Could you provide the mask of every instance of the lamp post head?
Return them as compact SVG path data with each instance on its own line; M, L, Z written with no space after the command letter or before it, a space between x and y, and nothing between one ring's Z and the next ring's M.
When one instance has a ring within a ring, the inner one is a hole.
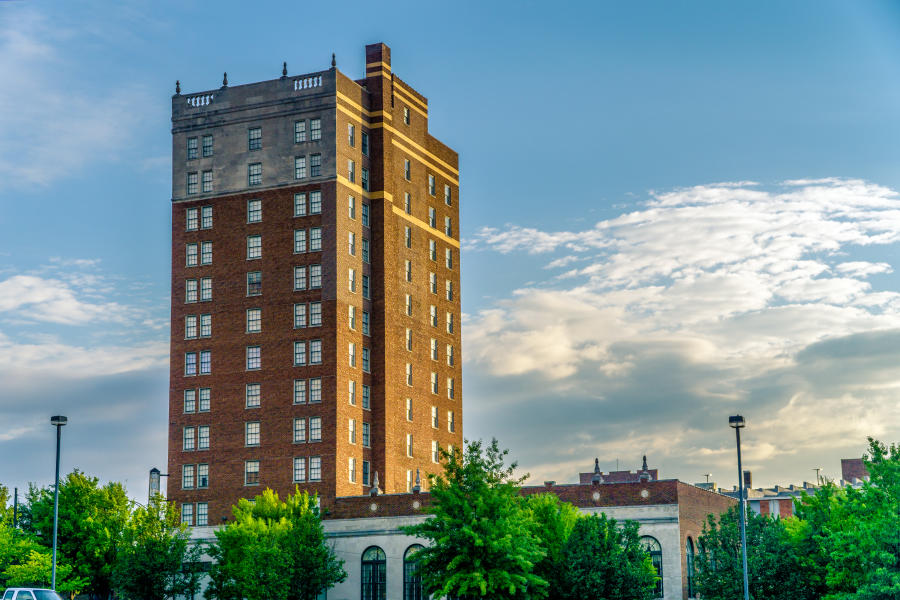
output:
M744 428L745 426L745 420L743 416L739 415L729 416L729 426L735 429Z
M50 421L51 425L59 427L60 426L65 426L67 423L67 416L56 415L58 416L52 416Z

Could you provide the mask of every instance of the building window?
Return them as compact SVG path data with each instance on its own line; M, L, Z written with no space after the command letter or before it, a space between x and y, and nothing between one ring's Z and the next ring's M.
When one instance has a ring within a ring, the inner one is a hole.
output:
M309 462L309 481L321 481L321 457L310 457Z
M362 205L362 225L366 227L370 227L370 208L367 203L363 202Z
M302 379L294 379L293 404L301 404L306 403L307 399L307 384L306 380Z
M245 485L258 485L260 480L259 475L260 468L259 460L249 460L245 462Z
M410 363L406 363L406 382L407 386L412 386L412 366Z
M303 266L294 266L294 277L293 279L294 283L293 288L295 291L300 290L305 290L307 287L307 268Z
M445 251L445 267L448 269L453 269L452 251L449 247Z
M201 229L211 229L213 226L213 208L210 206L201 207Z
M695 555L694 545L692 540L689 536L686 540L685 552L687 579L687 594L689 598L696 597L695 583L694 579L695 571L695 567L694 563Z
M440 455L438 442L436 440L432 440L431 445L431 458L432 462L436 464L440 462Z
M406 247L407 248L411 248L411 228L405 225L404 230L404 243Z
M350 444L356 444L357 432L356 427L356 423L355 419L348 419L348 440Z
M406 491L407 493L411 492L414 485L413 470L407 470L406 475Z
M362 331L363 335L370 336L370 319L369 312L363 310L362 315Z
M439 428L439 412L437 406L431 406L431 420L432 428L436 429Z
M435 361L438 359L437 342L436 338L431 338L430 343L430 354L431 360Z
M248 128L248 150L253 151L261 149L262 146L261 141L261 127L257 127L253 128Z
M212 298L212 278L205 277L200 279L200 301L210 301Z
M311 302L309 306L309 326L314 327L321 326L322 322L322 306L321 302Z
M404 555L404 585L403 600L426 600L429 596L424 592L423 588L421 575L418 570L418 562L416 556L419 551L424 547L418 544L414 544L407 549Z
M187 315L185 318L185 339L192 339L197 337L197 319L196 315Z
M653 566L656 571L656 579L653 597L658 598L664 597L663 584L663 570L661 546L658 540L650 536L642 536L640 539L640 544L644 551L650 556Z
M260 222L262 217L261 206L261 200L257 199L247 200L247 223L253 223Z
M352 196L348 196L348 217L352 220L356 220L356 207L355 198Z
M370 472L370 466L369 461L363 460L362 463L362 484L366 486L370 485L370 480L369 476Z
M314 227L310 229L310 251L321 251L322 237L322 231L320 227Z
M206 338L211 337L211 314L201 314L200 317L200 330L199 334L201 338Z
M362 370L367 373L371 373L370 364L370 349L365 347L362 350Z
M253 163L248 165L248 186L254 186L261 185L262 169L262 163Z
M246 332L251 333L261 331L261 309L256 308L246 310Z
M247 296L255 296L261 294L261 272L259 271L247 273Z
M451 190L450 186L448 185L444 185L444 197L445 203L448 207L452 205Z
M202 138L202 157L211 157L213 154L213 135L204 135Z
M197 505L197 509L196 522L197 526L208 526L208 503L204 502L198 502Z
M432 294L436 294L437 286L436 282L437 280L435 272L429 272L429 289Z
M188 137L187 140L187 154L186 156L187 160L190 160L198 158L198 154L199 146L197 137Z
M294 253L305 253L307 248L307 233L305 229L298 229L294 231Z
M370 440L371 442L370 433L370 423L363 422L362 427L362 445L365 447L370 447Z
M436 242L433 240L429 240L429 256L430 260L435 261L436 261Z
M307 173L306 156L296 156L294 163L294 179L303 179L307 177Z
M196 231L199 227L199 209L195 208L191 208L186 210L186 231Z
M302 482L306 480L306 459L302 457L295 457L293 460L293 482Z
M454 366L454 347L451 345L447 345L446 349L447 361L447 366Z
M193 303L198 301L198 281L195 279L187 279L185 286L185 303Z
M364 191L369 191L369 169L365 167L361 167L361 186Z
M311 378L309 381L309 403L319 403L322 401L321 386L321 378Z
M183 431L183 451L193 451L195 448L195 429L192 427L186 427Z
M260 406L261 398L261 384L257 383L253 383L245 385L245 393L246 407L251 408Z
M190 267L198 265L198 245L195 243L190 243L186 245L186 266Z
M404 210L407 215L411 214L411 195L407 192L405 193L404 194Z
M318 289L322 287L321 265L310 265L309 269L310 277L309 284L310 282L310 289Z
M261 346L248 346L246 349L246 370L257 370L261 368Z
M362 555L361 566L361 600L383 600L387 597L386 590L386 556L384 552L380 547L372 546L365 550Z
M352 380L348 380L348 401L350 405L356 405L356 382Z
M189 352L185 354L185 376L192 376L197 374L197 352Z
M307 363L306 342L300 341L294 341L293 364L295 366L305 366Z
M293 443L306 443L306 418L294 418L293 423Z
M452 237L452 222L451 217L445 217L444 222L445 222L444 227L444 232L448 237Z
M357 479L356 472L356 458L352 457L349 457L348 464L348 470L349 482L356 483Z
M201 250L200 257L200 265L208 265L212 263L212 242L201 242L200 246Z
M245 446L258 446L260 443L260 423L258 422L249 422L245 423Z
M310 138L312 141L321 140L321 118L315 118L310 120Z
M446 315L446 329L448 333L453 333L454 327L454 321L453 314L448 312Z
M410 112L408 107L404 106L403 109L403 120L406 125L410 125Z
M369 244L369 238L362 238L362 259L364 263L370 263Z
M261 235L252 235L247 237L247 259L250 260L261 258L261 251L262 247L261 242Z
M197 469L197 488L207 488L209 485L209 464L198 464Z
M306 216L307 212L307 197L305 193L295 193L294 196L294 216L299 217Z
M428 188L430 196L436 196L435 176L430 174L428 176Z
M187 195L197 194L198 190L198 183L199 177L197 172L187 172L186 189Z
M369 284L370 280L368 275L362 275L362 296L366 299L370 299L370 286Z
M447 411L447 421L448 431L452 433L455 432L455 416L454 411Z
M348 271L348 290L353 293L357 292L356 291L356 273L355 269L350 268Z
M409 159L404 159L404 177L408 182L411 178L411 164Z
M430 320L431 326L436 327L437 325L437 315L436 306L434 305L430 305Z
M411 398L406 398L405 403L405 412L406 420L411 422L413 419L413 404Z
M199 412L209 412L210 408L211 394L211 388L200 388L199 393ZM201 427L201 431L204 429Z
M207 425L203 426L198 426L198 450L208 450L210 446L210 427ZM201 407L202 405L202 394L201 396Z
M184 390L184 413L192 413L196 412L196 390Z
M453 301L453 286L452 281L446 279L445 284L445 293L447 301Z
M369 135L365 132L361 132L361 150L363 155L368 156L369 152Z
M404 264L405 270L405 278L407 282L411 282L412 280L412 269L411 262L410 260L406 260Z
M355 183L355 162L352 160L348 160L348 179L351 183Z
M356 237L354 232L348 232L348 251L350 255L355 256L356 250Z
M369 385L363 384L362 387L362 408L366 410L371 410L371 389Z
M348 325L351 330L356 330L356 306L350 305L348 307Z
M294 328L305 328L307 325L307 305L303 303L294 304Z
M213 191L213 170L206 170L202 172L201 187L202 192L207 193Z
M348 124L348 144L351 148L355 146L355 126L352 124Z
M430 227L435 228L436 226L436 213L434 207L429 207L428 212L428 223Z
M322 208L321 195L321 191L311 191L310 194L310 214L320 214Z
M351 341L348 345L348 362L351 367L356 367L356 344Z
M182 504L181 511L181 523L190 526L194 525L193 524L193 513L194 505L189 503L187 504Z
M406 328L405 333L405 347L407 351L412 351L412 331L410 328Z
M433 394L439 394L438 375L436 372L431 372L430 382L431 392Z
M313 154L309 156L310 162L310 177L317 177L321 175L321 154Z
M306 126L306 120L299 120L295 121L294 128L294 143L299 143L307 141Z
M321 340L311 340L310 343L310 364L321 364L322 360L322 344Z
M412 302L411 295L406 293L405 298L405 312L407 316L412 316Z
M455 396L455 387L453 378L447 378L447 393L448 399L454 400Z

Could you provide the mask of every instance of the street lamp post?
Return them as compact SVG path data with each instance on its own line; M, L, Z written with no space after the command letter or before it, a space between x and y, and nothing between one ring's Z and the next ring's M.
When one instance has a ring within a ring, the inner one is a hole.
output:
M52 554L51 589L55 591L56 587L57 542L58 520L59 475L60 455L61 427L67 425L67 417L58 415L51 417L51 425L56 427L57 431L56 452L56 467L55 476L54 499L53 541Z
M749 600L747 553L745 515L745 500L741 459L740 430L745 427L745 420L741 415L729 416L729 426L735 429L736 434L737 454L739 481L740 507L739 511L742 555L743 571L743 586L744 600Z
M156 494L161 494L161 489L160 485L162 477L168 477L170 474L164 474L158 469L154 467L149 471L149 488L148 501L152 499Z

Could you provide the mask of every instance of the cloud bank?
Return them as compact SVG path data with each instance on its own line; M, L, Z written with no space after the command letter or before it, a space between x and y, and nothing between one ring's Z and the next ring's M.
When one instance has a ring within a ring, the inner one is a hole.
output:
M900 197L891 189L858 180L793 180L768 190L750 182L714 184L657 193L639 208L580 231L546 231L514 225L482 229L467 246L471 252L528 253L557 274L543 283L524 287L469 318L464 326L467 377L467 423L500 423L500 429L469 427L466 435L498 435L537 477L571 481L578 470L587 470L594 455L609 463L622 456L633 469L644 451L670 475L694 481L707 471L730 483L734 451L725 417L741 410L749 419L747 453L748 465L773 484L800 480L820 461L830 476L839 475L837 458L857 455L866 435L894 436L900 385L900 294L883 286L894 266L882 257L900 240ZM491 402L479 402L473 395L489 397Z

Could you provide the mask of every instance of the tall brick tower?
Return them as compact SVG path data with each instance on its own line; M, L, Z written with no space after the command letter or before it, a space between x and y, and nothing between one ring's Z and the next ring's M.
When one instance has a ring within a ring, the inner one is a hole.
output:
M230 87L225 76L221 89L172 97L173 166L171 355L170 359L168 497L181 505L183 520L193 525L215 524L230 516L230 505L269 486L284 495L296 486L319 493L325 506L335 497L368 493L377 472L380 489L386 493L409 491L417 475L437 471L436 450L462 443L458 154L428 134L428 100L392 73L390 49L382 43L366 46L366 78L353 80L336 69L289 77L286 66L278 79Z

